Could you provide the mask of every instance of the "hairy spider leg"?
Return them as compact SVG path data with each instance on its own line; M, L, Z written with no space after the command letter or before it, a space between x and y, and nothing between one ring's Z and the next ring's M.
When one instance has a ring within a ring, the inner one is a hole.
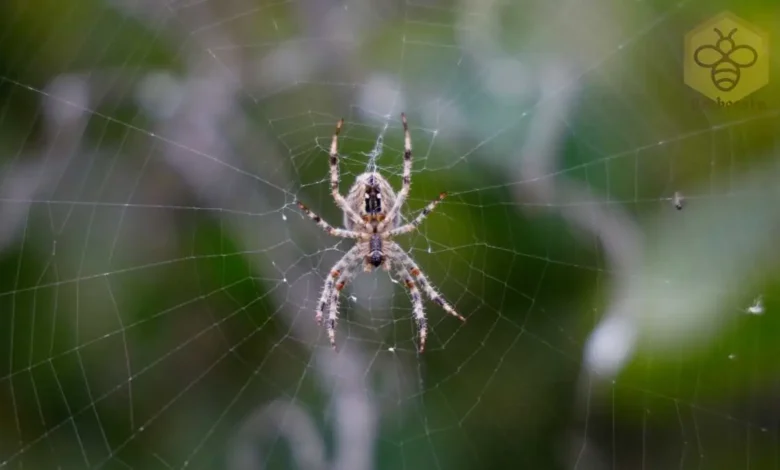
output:
M386 218L378 225L378 231L383 231L395 218L400 211L408 196L410 191L411 185L412 155L411 139L405 114L403 112L401 116L404 132L404 147L403 164L402 185L401 189L398 193L395 202L386 215Z
M396 274L408 289L410 293L414 316L419 334L419 352L424 353L428 330L426 318L421 294L416 284L405 268L403 264L399 264L399 268Z
M338 317L339 299L341 292L345 287L354 277L356 273L355 266L355 264L348 264L346 268L342 271L338 279L337 278L332 290L332 295L329 306L328 319L326 322L326 329L330 343L333 349L337 351L335 336L335 330Z
M402 226L392 229L384 234L385 238L389 238L411 232L416 229L435 208L447 195L445 192L441 192L438 198L429 203L417 217L411 222Z
M324 231L329 234L338 237L352 239L365 239L369 234L334 227L325 221L317 214L312 211L300 201L297 201L297 204L300 209Z
M322 325L324 313L328 309L334 290L339 291L344 287L339 284L344 273L351 271L360 262L362 248L359 242L345 254L332 268L325 282L317 307L315 318L318 324ZM335 327L335 315L329 316L326 327L328 329L331 340L331 344L335 347L333 336L331 332Z
M464 322L466 321L465 317L457 313L453 307L441 296L430 282L416 263L401 247L394 242L387 241L386 244L388 248L393 254L393 259L403 264L410 274L414 277L416 281L431 300L438 305L449 314L459 319Z
M344 120L340 119L334 132L329 154L330 176L331 194L340 210L346 214L358 227L365 227L372 231L372 227L359 216L349 205L345 199L340 193L339 188L339 182L340 178L339 173L338 142L338 137Z

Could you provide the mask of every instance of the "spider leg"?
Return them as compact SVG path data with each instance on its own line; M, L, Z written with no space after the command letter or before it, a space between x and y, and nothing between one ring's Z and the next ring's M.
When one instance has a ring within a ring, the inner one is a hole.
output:
M333 227L325 221L317 214L312 211L302 203L298 201L297 204L299 208L323 230L328 234L342 238L355 239L365 238L366 234L359 232L342 229Z
M429 203L415 219L409 223L393 229L385 233L385 237L389 238L411 232L417 228L442 200L446 197L447 193L441 192L438 198Z
M331 194L340 210L346 214L358 227L369 227L369 224L360 217L348 204L343 196L339 193L339 177L338 154L338 135L345 120L340 119L334 132L329 154L330 176Z
M335 329L338 318L339 298L341 292L349 281L355 276L354 263L353 263L346 266L339 277L335 282L329 306L328 319L326 322L326 328L330 343L333 349L337 350L335 338Z
M421 294L416 284L408 272L404 269L403 265L400 265L398 270L397 275L408 289L411 297L415 321L419 332L419 351L420 353L424 352L428 331L426 318Z
M432 301L440 306L449 314L465 322L466 320L462 315L458 314L455 310L436 290L431 284L416 263L400 246L393 242L387 242L388 250L397 262L401 263L414 278L427 295Z
M395 202L386 215L385 219L380 224L378 228L380 232L390 223L395 219L401 209L407 198L411 188L412 152L411 143L411 139L405 114L403 112L401 115L404 131L404 148L403 163L402 186L396 197Z
M337 312L329 308L331 302L335 292L340 291L344 286L346 281L341 282L344 275L352 270L355 265L359 262L362 249L359 242L345 254L332 268L325 282L322 293L319 300L315 318L318 324L322 325L323 315L326 310L329 310L329 315L326 323L326 327L332 345L335 349L335 327Z

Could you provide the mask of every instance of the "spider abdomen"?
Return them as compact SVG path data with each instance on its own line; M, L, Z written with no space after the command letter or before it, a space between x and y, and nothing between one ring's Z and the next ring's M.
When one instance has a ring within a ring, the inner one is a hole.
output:
M369 247L368 262L375 267L379 267L383 263L384 259L384 254L382 250L382 241L381 237L377 234L373 234L369 240Z

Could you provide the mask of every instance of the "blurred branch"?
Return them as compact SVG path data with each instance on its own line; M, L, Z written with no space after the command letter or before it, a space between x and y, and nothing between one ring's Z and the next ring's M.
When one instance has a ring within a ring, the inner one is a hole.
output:
M561 215L573 225L596 237L605 253L608 269L612 276L612 284L607 313L586 347L586 358L578 395L587 409L590 400L591 384L590 373L614 375L625 362L634 346L636 336L633 323L626 323L627 315L625 307L629 276L637 268L640 251L640 234L629 216L615 206L608 206L583 185L557 176L557 156L566 139L567 119L578 92L577 87L566 78L572 76L563 62L551 64L541 77L544 106L537 105L525 145L522 150L517 179L528 183L517 186L516 197L520 200L530 199L542 205L560 208ZM578 201L574 207L562 204L567 201ZM578 465L583 458L581 451L575 458ZM622 328L616 331L615 323Z
M529 198L541 204L560 206L562 215L571 223L596 237L605 253L608 269L612 276L611 294L607 303L608 311L586 346L585 365L589 370L605 378L610 378L616 374L628 359L635 345L636 335L635 326L626 312L626 306L629 280L639 264L641 255L641 234L628 214L615 205L608 206L583 185L557 177L550 177L557 171L556 158L560 147L566 138L566 118L576 98L576 88L565 79L571 75L563 64L555 64L547 70L541 80L545 87L544 106L537 106L534 119L528 134L529 138L522 151L523 158L519 170L519 179L530 183L518 186L518 198ZM567 206L564 201L579 201L575 207Z
M324 470L325 456L325 445L313 421L305 410L293 403L280 400L270 403L247 418L241 428L237 433L229 453L228 468L239 470L255 470L263 467L261 459L256 449L257 441L277 438L276 433L281 434L289 442L294 461L299 469Z

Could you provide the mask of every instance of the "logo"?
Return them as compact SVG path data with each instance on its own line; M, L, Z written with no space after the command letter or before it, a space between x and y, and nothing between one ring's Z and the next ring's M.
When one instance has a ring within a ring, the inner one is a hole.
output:
M718 28L713 28L719 37L715 45L706 44L698 47L694 53L694 61L701 67L710 69L712 81L716 88L723 92L729 92L737 86L741 77L741 68L753 67L758 59L758 54L755 48L749 45L736 45L733 36L739 29L733 28L726 37Z
M685 38L684 80L687 85L719 104L730 105L746 97L766 85L769 80L768 36L755 26L729 12L724 12L703 23L687 34Z

